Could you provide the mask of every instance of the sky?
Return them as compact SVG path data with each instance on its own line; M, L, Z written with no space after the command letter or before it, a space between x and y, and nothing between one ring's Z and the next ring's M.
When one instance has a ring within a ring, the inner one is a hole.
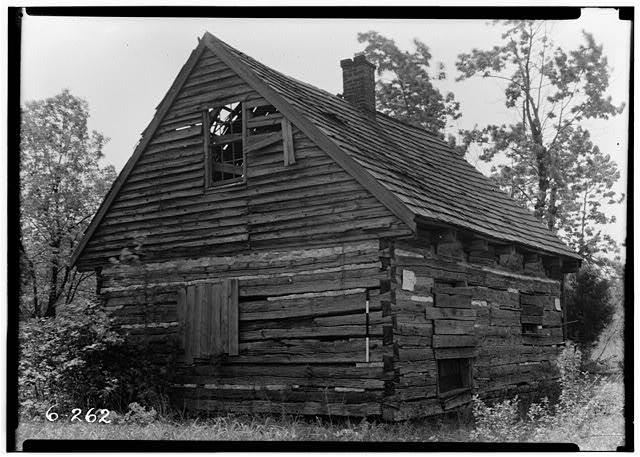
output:
M434 62L443 62L448 78L435 85L443 91L452 91L461 105L462 117L450 129L468 128L489 123L512 122L512 115L504 106L503 84L494 80L477 78L456 83L455 63L457 55L475 48L487 49L498 43L502 31L485 20L259 19L213 19L42 17L24 16L22 25L21 102L54 96L66 88L88 101L91 117L88 125L111 139L104 149L104 163L113 164L119 172L133 152L141 133L151 121L156 108L205 30L252 57L286 74L336 94L342 92L340 60L363 50L364 45L357 41L357 33L373 30L395 40L400 49L413 50L412 40L417 37L430 48ZM573 21L557 21L549 23L556 45L571 50L582 43L581 29L593 33L597 42L602 43L611 69L609 93L615 103L629 102L630 23L618 20L615 9L585 9L580 19ZM622 177L615 187L618 192L626 192L628 119L629 111L627 107L621 115L607 121L594 121L587 124L595 143L619 165ZM607 210L616 215L618 222L605 228L620 243L626 236L626 207L621 205ZM483 169L483 165L470 157L471 162Z

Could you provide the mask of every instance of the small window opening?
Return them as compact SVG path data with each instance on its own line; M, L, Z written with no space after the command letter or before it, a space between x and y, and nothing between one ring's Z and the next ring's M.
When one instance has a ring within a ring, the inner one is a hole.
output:
M541 329L541 326L534 324L523 323L522 326L522 334L537 334L539 329Z
M212 108L208 109L209 123L209 150L210 184L212 185L233 180L241 180L244 176L244 162L242 128L242 103L234 102L218 108Z
M439 393L441 394L452 391L471 387L471 359L467 358L461 358L457 359L438 359L438 385Z

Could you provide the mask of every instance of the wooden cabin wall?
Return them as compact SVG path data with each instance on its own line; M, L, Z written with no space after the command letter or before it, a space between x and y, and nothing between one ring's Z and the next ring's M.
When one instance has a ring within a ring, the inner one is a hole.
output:
M247 153L246 183L218 188L204 188L204 146L202 122L203 111L209 107L240 100L253 105L268 104L210 51L205 50L146 148L76 264L82 270L101 267L120 255L124 246L132 250L140 244L145 261L158 261L176 258L214 256L279 246L326 244L327 240L344 241L363 239L375 233L379 236L392 236L409 232L408 228L373 196L294 126L293 133L295 164L284 166L283 141Z
M386 381L385 417L393 421L442 413L469 402L472 394L470 389L440 393L438 383L438 359L471 358L473 392L488 400L530 392L559 376L554 362L562 344L561 313L556 307L556 298L560 298L560 282L539 275L531 276L523 269L519 272L508 271L506 258L503 265L487 266L475 264L447 255L438 255L435 250L404 241L388 243L384 251L391 279L389 296L383 302L383 317L392 316L392 323L384 330L386 346L393 348L393 363L386 364L394 379ZM539 324L536 335L523 335L522 322Z
M383 326L391 324L391 318L381 316L380 283L389 277L380 260L379 242L375 237L367 240L332 244L322 247L260 251L240 255L176 260L138 265L115 265L103 270L102 296L108 309L120 326L128 332L132 341L151 343L159 361L181 354L178 345L181 330L176 309L177 291L183 286L236 277L239 284L239 355L182 364L175 379L174 400L179 408L213 411L262 412L367 416L381 414L381 404L384 396L383 343ZM369 362L366 361L366 335L369 334ZM369 327L365 313L367 298L369 302Z

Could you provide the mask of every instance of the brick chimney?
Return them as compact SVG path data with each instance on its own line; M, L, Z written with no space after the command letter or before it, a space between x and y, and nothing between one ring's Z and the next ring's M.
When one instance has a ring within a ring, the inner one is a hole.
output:
M375 116L375 65L367 61L364 55L357 55L352 59L342 59L340 63L343 73L343 97L352 104L362 109L370 115Z

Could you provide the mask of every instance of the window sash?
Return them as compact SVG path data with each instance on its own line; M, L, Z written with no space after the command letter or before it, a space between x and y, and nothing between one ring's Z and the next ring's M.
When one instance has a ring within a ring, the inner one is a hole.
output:
M218 136L211 133L211 128L215 118L223 111L227 112L231 111L225 105L211 110L205 110L203 114L203 125L205 165L205 189L243 182L246 180L246 152L245 148L246 138L246 110L243 102L237 102L241 118L241 131ZM227 145L237 149L229 154L229 151L216 151L216 147ZM228 124L231 130L231 122L222 121L221 124ZM214 154L219 154L218 160L214 159ZM222 177L222 173L233 176ZM235 121L236 127L239 121Z

